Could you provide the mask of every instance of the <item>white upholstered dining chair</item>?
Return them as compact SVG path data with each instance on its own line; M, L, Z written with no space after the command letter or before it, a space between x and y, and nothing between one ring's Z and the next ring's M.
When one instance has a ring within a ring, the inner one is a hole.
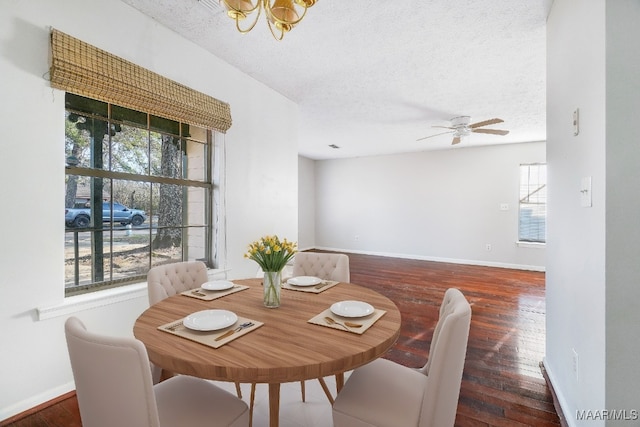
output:
M293 263L293 269L292 273L293 277L300 276L313 276L325 280L329 280L343 282L350 282L349 258L346 254L307 252L300 252L295 255Z
M148 293L149 304L153 305L168 297L181 292L197 288L209 280L208 278L206 265L200 261L186 261L160 265L151 268L147 273Z
M137 339L104 336L89 332L78 318L72 317L65 322L65 333L76 389L82 424L86 427L112 427L117 426L140 427L179 427L230 426L237 427L249 425L249 411L245 402L205 380L183 375L173 377L156 385L152 383L150 367L145 346Z
M321 279L348 283L350 280L349 257L345 254L310 252L299 252L294 256L292 274L293 277L302 276L313 276ZM333 399L323 378L317 378L321 385L330 402L333 403ZM306 401L305 381L301 381L301 386L302 400Z
M153 267L148 271L147 276L148 298L150 306L178 293L200 287L204 283L208 281L207 268L203 262L199 261L185 261L160 265ZM173 375L165 371L151 363L153 383L156 384L167 375ZM240 392L239 386L237 387L238 397L242 397Z
M335 400L333 407L333 415L334 427L450 427L454 426L467 347L471 316L471 308L464 296L459 290L451 288L446 291L440 309L440 316L432 337L428 360L425 366L419 369L412 369L381 358L354 370Z
M147 274L148 294L149 305L153 305L168 297L178 293L197 288L209 280L207 272L206 264L200 261L183 261L155 266L150 269ZM158 383L164 376L173 375L152 364L151 363L153 383ZM239 383L236 383L236 392L239 398L242 398L241 389Z

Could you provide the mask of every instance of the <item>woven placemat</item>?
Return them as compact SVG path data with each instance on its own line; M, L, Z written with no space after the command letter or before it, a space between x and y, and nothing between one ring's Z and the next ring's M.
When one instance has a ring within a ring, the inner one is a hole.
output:
M313 293L320 293L325 291L330 288L335 286L341 282L336 281L322 280L319 284L312 286L298 286L292 285L287 282L283 283L282 288L290 290L297 291Z
M367 330L379 319L387 312L384 310L375 309L373 313L365 317L357 318L346 318L333 314L329 308L308 320L309 323L350 332L357 334L363 334ZM345 324L345 322L361 325L361 327L340 326ZM332 323L325 318L333 319L337 323Z
M218 291L204 290L206 289L198 288L182 292L181 291L181 295L199 299L209 301L226 296L233 293L248 289L250 287L245 285L239 285L235 284L232 288L226 290Z
M212 331L199 331L190 329L184 326L183 322L184 318L179 320L175 321L159 326L158 329L205 345L214 348L218 348L262 326L265 323L242 317L238 317L238 320L231 326L220 330ZM229 335L221 339L217 339L223 336L230 331L234 331L238 326L250 321L253 325Z

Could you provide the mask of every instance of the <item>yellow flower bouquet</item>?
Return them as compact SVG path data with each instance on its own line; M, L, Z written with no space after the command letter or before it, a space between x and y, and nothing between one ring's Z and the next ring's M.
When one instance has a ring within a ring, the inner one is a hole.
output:
M278 307L280 302L281 272L289 260L293 257L296 252L296 243L287 241L287 239L280 240L277 236L265 236L257 241L250 244L244 257L254 260L261 268L264 272L264 304L268 307Z

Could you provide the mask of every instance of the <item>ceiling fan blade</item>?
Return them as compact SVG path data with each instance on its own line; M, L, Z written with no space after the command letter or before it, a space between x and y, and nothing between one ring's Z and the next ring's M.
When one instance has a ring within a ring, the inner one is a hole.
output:
M455 130L455 128L454 127L440 126L435 125L431 127L435 128L439 128L450 129Z
M475 128L504 122L504 120L498 118L494 118L492 119L487 120L480 122L475 123L469 125L470 128L475 129Z
M475 133L493 134L498 135L506 135L510 132L508 130L488 129L473 129L472 132Z
M448 131L450 132L445 132L432 135L431 135L417 139L416 141L420 141L425 139L430 138L441 135L453 133L453 131Z
M454 137L452 141L452 145L455 145L461 142L461 138L457 136L455 137Z

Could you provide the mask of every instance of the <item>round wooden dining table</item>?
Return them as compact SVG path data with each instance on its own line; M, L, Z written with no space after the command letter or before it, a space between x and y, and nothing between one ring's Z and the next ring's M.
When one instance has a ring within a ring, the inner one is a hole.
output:
M263 304L262 279L232 280L249 288L211 301L206 301L178 294L170 297L150 307L139 316L134 325L134 336L146 345L150 360L156 365L172 372L208 379L240 383L267 383L269 387L269 414L271 427L278 427L280 384L320 378L335 374L339 392L344 380L344 373L367 363L383 355L396 341L400 332L401 318L399 310L391 300L377 292L360 285L341 283L319 293L282 289L280 308L266 308ZM231 311L239 316L263 322L263 326L244 334L216 349L157 329L162 325L179 320L192 313L208 309L222 309ZM387 312L363 333L359 334L310 323L310 319L330 307L333 303L348 300L362 301Z

